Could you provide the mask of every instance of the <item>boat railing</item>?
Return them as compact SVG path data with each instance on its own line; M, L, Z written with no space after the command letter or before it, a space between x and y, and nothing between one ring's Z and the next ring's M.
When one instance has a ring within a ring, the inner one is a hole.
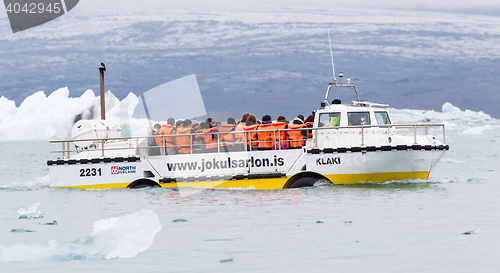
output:
M104 157L107 151L123 151L128 150L134 153L128 155L145 156L152 156L151 151L157 150L157 155L165 155L169 153L167 148L171 148L178 154L211 153L210 152L220 153L225 152L245 151L268 150L279 150L301 148L306 145L300 145L307 140L312 141L313 147L318 148L318 132L329 130L333 130L354 133L358 132L361 136L361 146L365 146L366 142L367 134L370 130L379 129L389 132L397 130L409 130L413 136L414 140L414 144L418 144L418 136L420 130L424 131L423 135L429 135L429 129L434 128L442 129L443 143L445 143L445 128L443 124L388 124L386 125L365 125L341 127L342 126L311 128L268 130L239 131L223 132L213 132L197 133L177 135L154 135L139 137L127 137L92 139L54 140L49 142L53 144L61 144L63 149L51 151L51 153L62 154L62 158L69 158L75 154L85 152L92 152L94 156L100 156ZM282 133L291 131L308 131L306 135L313 135L305 139L298 139L282 138ZM188 144L184 145L168 144L164 144L168 138L178 139L182 137L189 139ZM257 133L272 132L273 138L265 140L258 140ZM212 142L208 143L196 140L197 135L201 139L208 135L212 135ZM76 145L83 142L93 142L88 147L82 148ZM150 141L155 143L158 138L160 141L161 145L151 145ZM266 148L259 148L259 143L267 143ZM183 153L177 152L183 148L188 151ZM75 144L72 149L71 143ZM207 150L207 146L212 147ZM128 145L122 145L128 142ZM293 146L292 143L298 143Z

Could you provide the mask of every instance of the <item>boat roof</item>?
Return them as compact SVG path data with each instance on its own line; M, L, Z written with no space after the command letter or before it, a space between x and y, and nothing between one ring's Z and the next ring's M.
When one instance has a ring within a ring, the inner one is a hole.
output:
M329 104L320 109L319 110L319 111L332 110L345 110L347 109L357 111L366 111L371 109L386 109L384 108L378 108L381 107L386 107L389 105L388 104L366 101L353 101L353 104L349 105L350 104ZM372 108L372 106L377 106L374 108Z

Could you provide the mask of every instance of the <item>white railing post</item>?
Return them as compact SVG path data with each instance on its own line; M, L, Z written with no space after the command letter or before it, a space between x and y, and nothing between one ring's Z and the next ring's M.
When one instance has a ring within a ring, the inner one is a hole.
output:
M414 144L417 144L417 125L414 125Z
M217 134L217 143L218 153L220 153L220 132L217 132L216 136Z
M442 125L443 133L443 143L445 144L446 143L445 140L445 127L446 126Z
M193 154L193 147L192 134L190 133L188 137L189 137L190 149L190 154Z
M277 150L276 143L276 138L277 140L276 136L276 132L278 131L273 131L274 135L273 141L273 145L275 149L276 150ZM280 141L278 138L278 146ZM280 146L281 148L281 145Z

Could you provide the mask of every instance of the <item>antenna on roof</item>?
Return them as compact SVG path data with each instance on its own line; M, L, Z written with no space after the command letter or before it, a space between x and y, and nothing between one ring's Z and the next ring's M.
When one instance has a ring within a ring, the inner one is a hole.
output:
M328 29L328 34L329 40L330 50L332 65L332 69L333 73L334 83L336 83L335 71L334 67L334 63L332 49L330 34L329 26L327 27Z

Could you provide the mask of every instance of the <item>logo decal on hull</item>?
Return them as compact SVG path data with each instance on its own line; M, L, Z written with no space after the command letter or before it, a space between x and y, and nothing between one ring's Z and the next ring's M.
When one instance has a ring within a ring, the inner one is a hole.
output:
M111 173L112 175L119 174L123 174L136 173L136 166L120 166L122 167L116 166L111 166Z

